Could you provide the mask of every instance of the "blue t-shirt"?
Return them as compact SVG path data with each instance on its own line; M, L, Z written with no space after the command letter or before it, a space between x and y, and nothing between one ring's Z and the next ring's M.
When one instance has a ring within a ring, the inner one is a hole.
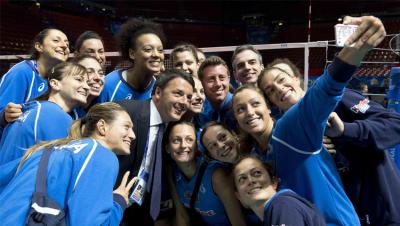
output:
M46 141L67 137L69 128L73 121L71 117L57 104L47 101L33 101L25 104L23 108L23 114L14 122L7 125L4 130L0 142L0 166L10 161L14 160L23 156L27 149L35 144Z
M3 75L0 81L0 112L4 110L5 106L10 102L18 104L24 103L34 99L39 96L43 94L47 91L48 87L47 80L42 78L42 77L37 70L35 65L35 61L31 61L25 60L13 66L7 73Z
M141 92L137 91L126 82L122 76L123 70L115 70L107 75L105 81L104 87L100 95L97 100L98 103L109 102L114 102L120 100L128 99L135 100L146 100L151 98L151 94L155 83L155 79L154 78L149 87L145 90Z
M118 195L113 195L113 188L119 169L117 157L113 152L102 145L94 139L89 138L81 140L73 141L67 144L52 148L56 150L51 154L47 170L47 193L60 207L66 209L67 225L119 225L122 218L124 209L126 206L124 199ZM28 158L0 195L0 217L2 225L11 225L20 226L25 225L26 218L30 207L32 194L35 189L36 175L40 159L44 149L35 152Z
M314 203L321 211L328 225L361 225L353 206L345 193L333 159L323 146L322 141L327 120L330 114L335 108L343 93L346 82L337 82L326 69L324 75L320 76L315 85L311 87L305 95L298 103L294 105L277 121L272 134L271 143L275 164L277 175L281 180L281 187L290 189ZM350 77L353 71L348 71Z
M195 206L196 211L202 216L202 218L207 225L231 225L225 211L224 205L219 198L214 192L212 184L212 177L214 170L223 166L217 161L210 161L204 173L200 186ZM174 171L177 193L179 197L181 202L188 208L190 208L190 202L191 198L199 171L201 163L203 162L203 159L199 158L195 175L188 181L182 172L176 167Z

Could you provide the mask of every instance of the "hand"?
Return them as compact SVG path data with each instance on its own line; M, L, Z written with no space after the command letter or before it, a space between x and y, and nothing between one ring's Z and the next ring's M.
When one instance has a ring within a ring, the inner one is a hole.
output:
M335 145L332 143L331 139L326 136L324 136L323 139L323 144L326 149L331 155L335 155L336 153Z
M129 203L129 196L130 190L135 182L136 182L138 178L136 177L135 177L130 180L128 184L127 183L130 172L128 170L124 175L120 185L117 189L113 191L113 193L118 194L124 197L125 200L128 205Z
M325 131L325 135L329 137L338 137L343 135L344 131L344 124L343 122L337 114L338 113L332 112L329 116L327 123L326 129Z
M343 21L343 24L349 25L347 24L359 25L358 29L349 37L345 44L345 48L342 49L339 54L339 58L349 64L356 65L358 66L361 62L363 58L367 53L371 49L379 45L386 36L386 32L381 20L377 18L372 16L354 17L346 16Z
M18 119L22 114L22 105L20 104L16 104L11 102L9 103L8 103L4 111L5 111L5 120L9 123L10 123Z

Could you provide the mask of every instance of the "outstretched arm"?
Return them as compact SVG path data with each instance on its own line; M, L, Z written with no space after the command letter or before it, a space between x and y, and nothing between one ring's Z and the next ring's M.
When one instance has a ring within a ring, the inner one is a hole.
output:
M366 55L369 50L376 46L382 41L386 34L385 30L382 23L378 18L370 16L356 18L350 17L345 17L344 24L356 24L360 26L356 31L348 40L347 46L341 50L338 56L310 90L306 94L302 100L285 113L284 118L290 118L285 120L280 120L281 128L294 128L293 131L282 131L278 133L278 139L290 136L298 141L296 148L301 152L316 152L321 149L322 137L329 114L334 110L344 91L344 89L356 68L361 62L362 58Z

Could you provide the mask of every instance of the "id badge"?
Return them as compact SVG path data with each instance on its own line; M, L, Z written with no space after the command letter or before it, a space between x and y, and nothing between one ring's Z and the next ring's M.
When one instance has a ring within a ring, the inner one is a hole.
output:
M143 202L146 189L145 190L146 182L143 178L139 178L135 186L134 187L133 191L129 198L131 202L135 202L136 203L140 206L141 206Z

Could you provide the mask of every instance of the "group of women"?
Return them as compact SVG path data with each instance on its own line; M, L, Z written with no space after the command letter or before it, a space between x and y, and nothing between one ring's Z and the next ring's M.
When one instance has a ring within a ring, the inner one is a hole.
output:
M185 43L177 45L171 53L171 61L174 68L180 69L193 76L195 83L190 109L179 122L170 123L163 139L165 155L164 161L168 162L169 183L175 205L177 225L193 224L192 213L197 211L204 225L361 225L356 212L344 191L332 157L323 147L322 141L327 121L342 95L347 82L367 51L381 42L386 33L379 19L372 17L350 18L344 22L361 25L358 33L352 36L355 47L345 47L334 62L324 73L312 88L305 93L301 88L300 79L292 74L290 65L280 62L269 66L259 75L258 86L243 85L234 92L232 106L235 118L240 129L240 134L217 122L200 125L197 116L202 111L205 98L204 89L197 75L202 53L195 46ZM0 87L1 132L0 149L0 218L5 225L24 225L29 211L32 194L35 190L36 172L44 152L48 149L52 150L47 171L47 194L66 210L66 221L68 225L118 225L122 218L124 209L129 205L129 192L136 178L129 179L129 171L125 175L120 186L113 190L118 173L118 155L129 154L130 144L135 138L132 121L123 108L112 102L124 99L144 100L149 98L157 77L163 69L165 37L160 26L151 22L130 19L122 26L118 38L122 58L131 61L132 66L125 70L116 70L105 76L104 69L105 59L103 42L100 36L90 31L85 32L77 39L75 49L76 58L67 61L70 51L67 36L59 29L45 29L34 38L32 58L16 65L1 78ZM270 115L270 106L278 107L284 114L277 122ZM197 196L192 199L192 193L197 190ZM199 144L204 151L199 151Z

